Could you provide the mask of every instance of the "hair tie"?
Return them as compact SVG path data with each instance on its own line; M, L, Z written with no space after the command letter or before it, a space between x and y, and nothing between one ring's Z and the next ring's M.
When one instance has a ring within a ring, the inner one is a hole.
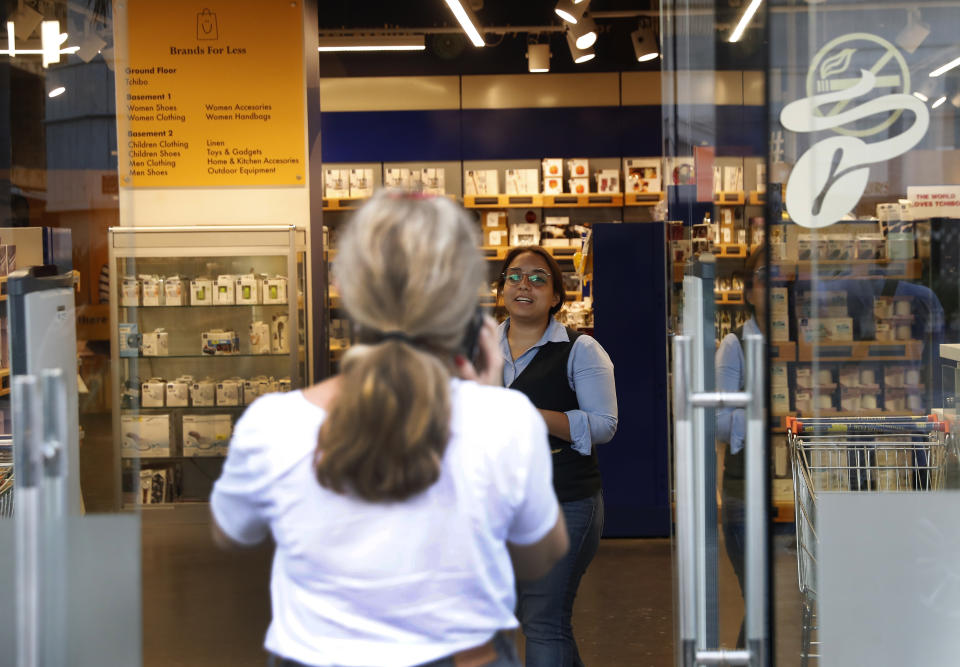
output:
M413 339L404 332L397 330L379 333L379 342L382 342L390 340L397 340L412 345L414 344Z

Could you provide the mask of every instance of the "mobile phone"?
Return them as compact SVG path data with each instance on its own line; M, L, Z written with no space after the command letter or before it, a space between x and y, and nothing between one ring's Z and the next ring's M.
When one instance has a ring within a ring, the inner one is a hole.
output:
M479 344L479 335L484 323L485 312L482 307L478 306L474 312L467 326L464 337L460 347L461 353L470 361L478 372L482 371L486 364L482 351Z

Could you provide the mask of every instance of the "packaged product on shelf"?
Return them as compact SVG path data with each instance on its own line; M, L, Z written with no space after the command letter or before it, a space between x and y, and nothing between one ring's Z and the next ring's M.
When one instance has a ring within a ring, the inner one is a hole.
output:
M146 357L169 356L169 334L162 328L158 328L151 332L143 332L141 339L141 347L142 355Z
M142 289L142 300L141 305L146 306L163 306L162 299L164 292L164 283L162 277L154 275L145 275L140 277Z
M186 302L186 294L188 286L188 281L184 278L178 275L173 275L166 278L164 282L164 305L169 306L183 306Z
M785 315L775 315L771 314L771 341L776 342L789 342L789 318Z
M194 306L213 305L213 280L206 278L197 278L190 281L190 305Z
M442 168L422 168L420 176L421 179L423 192L427 194L440 195L445 195L445 170Z
M800 328L802 339L805 343L824 342L853 342L853 322L851 317L835 317L833 318L800 318Z
M350 177L348 169L332 168L328 168L324 170L324 196L328 198L346 198L350 197L349 181Z
M201 353L205 355L229 355L239 353L239 338L235 331L219 329L214 330L202 332L201 337Z
M516 223L510 225L510 246L529 245L539 245L540 241L540 233L539 226L535 223Z
M286 354L290 352L289 342L288 321L288 315L284 314L276 314L272 316L271 327L271 352L275 354Z
M845 365L840 367L839 374L839 383L842 388L860 387L860 370L859 366L853 365Z
M843 412L854 412L861 409L861 389L858 387L849 387L841 386L840 407Z
M785 434L774 434L771 438L771 443L774 454L774 475L778 477L783 477L787 476L789 472L788 457L788 448Z
M356 168L350 170L349 185L350 197L357 198L370 197L373 193L374 184L373 179L373 172L372 168Z
M166 383L166 401L167 407L183 407L188 406L191 382L191 378L181 377Z
M722 166L714 165L712 169L712 190L715 195L721 193L723 190L723 175Z
M795 395L795 407L797 411L804 415L808 415L812 413L813 409L813 392L809 389L800 389L799 385Z
M541 230L541 244L545 247L569 247L569 240L566 234L567 232L566 226L558 226L545 224Z
M901 386L886 385L883 391L884 409L887 411L894 411L901 412L907 410L906 395L906 390Z
M131 377L121 382L120 397L121 409L136 409L140 408L141 392L141 383L138 377Z
M235 299L237 304L242 305L255 305L260 303L262 288L262 281L260 277L253 273L249 274L237 276L235 288Z
M798 234L797 240L798 256L798 260L824 260L828 259L828 247L827 238L822 234Z
M270 392L270 380L264 376L259 376L254 378L244 380L243 397L243 401L244 405L250 405L260 396Z
M789 411L789 390L786 386L778 387L771 387L770 393L771 399L771 410L773 415L786 415Z
M509 246L509 232L507 228L499 229L488 229L484 228L484 235L483 244L490 247Z
M408 168L386 168L384 178L384 186L390 188L410 189L416 186L420 182L419 178L420 174L419 171L415 171Z
M723 190L729 192L740 192L744 190L743 173L743 166L723 166Z
M665 159L664 180L667 185L696 185L695 162L693 156L689 157L670 157Z
M772 261L787 261L789 258L788 241L786 227L781 224L770 225L769 233L770 255ZM759 218L760 222L755 229L759 230L759 240L755 242L755 245L762 242L763 234L763 219Z
M215 405L215 393L216 383L212 380L208 378L194 382L190 386L190 401L194 407L211 407Z
M139 492L137 496L138 504L148 505L149 504L162 504L166 502L169 496L170 481L169 478L169 470L162 468L149 468L140 470L138 476Z
M561 177L548 177L544 178L543 187L543 194L563 194L563 182Z
M772 387L788 387L787 363L783 362L774 362L770 364L770 381Z
M286 377L287 378L280 378L278 381L278 392L288 392L292 389L292 384L290 378Z
M568 185L570 193L575 194L587 194L590 192L589 185L590 179L587 177L577 177L568 179Z
M499 177L497 169L469 169L464 171L464 193L468 195L495 195L499 194Z
M766 163L762 161L756 165L756 187L758 193L766 193Z
M165 400L166 382L161 378L154 377L142 383L141 398L141 405L145 408L165 407Z
M916 244L917 252L917 257L923 259L929 259L931 255L931 223L927 221L915 223Z
M210 456L226 456L232 429L230 414L215 414L193 415L184 414L182 418L183 446L183 456L193 456L197 457Z
M242 404L243 400L243 380L235 377L216 382L216 406L238 406Z
M786 287L770 287L770 307L771 313L788 315L789 311L788 305L789 297L789 289Z
M883 259L886 255L884 238L880 232L874 233L860 233L856 235L856 258L863 260Z
M507 195L527 195L539 193L538 180L538 169L507 169L505 173L505 191Z
M884 367L883 381L884 379L884 387L903 388L905 383L905 370L903 366L899 364L887 364Z
M214 305L235 305L236 301L236 286L237 276L230 274L222 274L217 277L214 287Z
M5 276L16 270L16 246L11 244L0 244L0 276Z
M895 334L895 329L890 320L880 319L876 319L874 337L876 341L884 342L894 340Z
M262 321L255 321L250 324L249 338L250 340L250 354L270 354L271 350L271 333L269 324Z
M568 159L567 162L568 173L571 178L576 178L583 177L589 179L590 172L589 167L589 159L575 158L573 159Z
M141 294L140 282L137 278L129 277L124 277L121 282L121 291L120 304L124 307L135 307L140 305L140 292Z
M853 234L847 233L841 234L831 234L827 235L827 259L834 260L849 260L856 257L856 242Z
M922 414L925 410L922 390L918 390L906 389L906 409L916 414Z
M887 234L887 257L892 260L911 259L916 256L915 243L915 235L912 221L892 221L888 223Z
M542 172L544 180L549 179L559 179L562 181L564 175L563 160L559 158L544 158L542 161Z
M282 276L275 276L273 277L264 279L262 285L262 303L266 305L283 304L287 304L287 278Z
M483 218L485 229L507 229L507 216L505 211L489 211L484 213Z
M136 357L140 356L141 337L139 333L137 323L130 323L122 322L118 324L119 357Z
M839 290L827 290L823 291L802 291L797 305L797 317L808 318L829 318L844 317L848 316L847 292Z
M624 163L624 173L625 191L629 193L649 193L662 191L662 180L661 176L662 164L660 158L625 158Z
M690 259L692 256L693 249L691 240L674 240L670 242L672 255L674 262L684 262Z

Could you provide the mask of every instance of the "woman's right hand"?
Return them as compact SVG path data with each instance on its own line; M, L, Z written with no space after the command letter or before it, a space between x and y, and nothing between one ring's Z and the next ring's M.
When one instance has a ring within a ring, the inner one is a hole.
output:
M503 386L503 359L500 353L497 332L497 322L487 314L478 337L478 345L480 352L480 368L476 368L473 363L462 355L456 355L455 360L461 378L495 386Z

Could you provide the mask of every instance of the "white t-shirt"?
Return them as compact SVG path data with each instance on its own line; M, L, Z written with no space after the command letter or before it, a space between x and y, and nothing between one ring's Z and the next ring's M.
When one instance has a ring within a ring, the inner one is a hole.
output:
M273 618L264 643L269 651L308 665L405 667L426 662L484 643L498 630L516 627L514 575L504 540L521 545L537 543L557 522L558 506L552 485L552 468L545 424L528 399L517 391L451 380L451 437L443 458L441 476L428 490L401 503L371 503L327 490L317 482L313 464L319 428L327 414L297 391L260 397L237 422L223 471L210 497L212 510L219 527L236 542L254 544L271 534L276 544L271 580Z

